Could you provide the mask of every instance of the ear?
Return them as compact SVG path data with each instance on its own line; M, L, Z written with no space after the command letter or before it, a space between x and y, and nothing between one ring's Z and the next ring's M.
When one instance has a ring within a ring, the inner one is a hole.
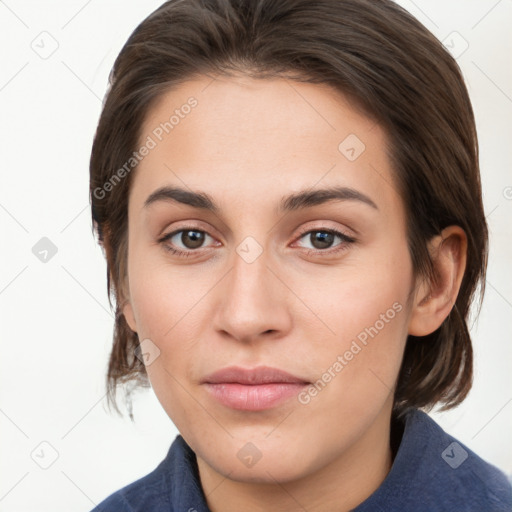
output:
M131 304L130 300L126 300L123 307L122 308L122 312L125 318L128 325L132 331L137 332L135 318L132 305Z
M434 266L436 279L431 284L423 280L417 288L411 314L408 333L415 336L425 336L437 330L449 314L455 303L460 287L466 266L467 248L467 238L463 229L458 226L449 226L431 240L429 248Z
M131 302L131 298L128 278L125 272L123 277L120 282L117 289L118 293L118 299L121 306L121 311L129 327L133 332L137 332L135 317L133 308Z

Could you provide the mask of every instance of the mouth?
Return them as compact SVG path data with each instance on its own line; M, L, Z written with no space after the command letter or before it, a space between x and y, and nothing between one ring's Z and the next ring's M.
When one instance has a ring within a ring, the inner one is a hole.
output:
M233 409L249 411L259 411L276 407L299 393L302 389L311 383L306 380L279 369L263 366L247 369L239 367L230 367L222 369L208 376L201 382L212 397L225 406Z

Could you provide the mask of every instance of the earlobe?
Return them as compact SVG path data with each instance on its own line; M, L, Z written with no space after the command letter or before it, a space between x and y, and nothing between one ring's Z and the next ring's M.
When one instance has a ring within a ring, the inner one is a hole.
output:
M131 305L130 301L126 301L123 307L122 308L122 312L125 318L128 325L133 332L137 332L136 324L132 305Z
M430 248L435 271L435 280L429 283L423 282L418 286L409 324L409 334L416 336L425 336L437 330L449 314L455 303L460 287L466 266L467 238L463 229L458 226L449 226L431 241Z
M125 319L130 329L135 333L137 333L137 329L133 307L131 303L131 295L129 287L129 282L124 268L121 270L125 272L123 275L125 276L121 281L118 291L119 295L118 295L120 307L121 312Z

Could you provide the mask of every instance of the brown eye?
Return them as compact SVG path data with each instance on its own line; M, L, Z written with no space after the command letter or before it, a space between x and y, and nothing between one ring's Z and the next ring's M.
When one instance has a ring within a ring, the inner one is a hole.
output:
M184 228L173 232L163 236L159 241L166 249L175 254L184 255L191 255L196 253L198 249L202 248L207 238L214 239L204 231L193 228Z
M310 241L315 249L324 249L329 248L332 244L334 240L335 236L333 233L329 232L317 231L309 233Z
M310 247L305 246L304 248L308 250L308 254L328 255L346 250L352 244L356 242L355 238L350 237L339 231L331 229L318 229L314 230L307 230L303 232L299 239L299 241L303 239L311 245ZM340 239L338 243L334 243L336 239Z
M195 249L199 247L203 244L205 237L205 233L197 230L183 230L181 236L181 241L187 249Z

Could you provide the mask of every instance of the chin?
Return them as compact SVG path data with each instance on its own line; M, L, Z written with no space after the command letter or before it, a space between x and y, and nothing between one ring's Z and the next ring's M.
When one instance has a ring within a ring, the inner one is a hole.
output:
M225 445L218 444L219 450L215 452L208 447L203 451L200 446L197 454L218 473L231 480L246 483L274 484L278 482L283 484L287 482L294 481L306 476L317 469L314 464L315 459L320 467L322 464L317 453L307 453L300 447L278 440L273 443L268 440L254 443L233 440Z

